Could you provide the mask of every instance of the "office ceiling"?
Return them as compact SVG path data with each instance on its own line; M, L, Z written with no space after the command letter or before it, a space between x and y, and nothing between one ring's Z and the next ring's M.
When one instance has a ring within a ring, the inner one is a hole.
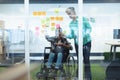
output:
M32 3L78 3L78 0L29 0L31 4ZM84 3L120 3L120 0L83 0ZM0 4L19 4L24 3L24 0L0 0Z

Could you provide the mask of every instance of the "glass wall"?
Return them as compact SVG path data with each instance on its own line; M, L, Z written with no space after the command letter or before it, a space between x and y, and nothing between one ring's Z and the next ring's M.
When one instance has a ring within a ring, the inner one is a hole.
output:
M119 62L120 57L119 54L120 40L116 37L115 32L119 38L119 32L120 31L115 31L120 29L120 7L120 3L108 2L107 1L99 2L92 0L91 1L83 0L82 10L82 14L80 14L81 5L78 4L78 0L56 0L58 1L42 0L37 1L35 0L24 0L18 1L6 0L0 3L0 80L13 80L13 78L6 77L7 76L2 76L3 72L9 72L10 77L14 76L16 78L18 72L14 72L19 70L21 74L27 74L23 76L20 75L19 78L28 77L20 80L45 80L43 79L50 80L54 79L59 80L59 79L64 80L77 80L81 79L86 80L111 80L120 79L119 76L120 69ZM53 45L57 43L64 43L65 40L66 45L73 46L68 48L64 48L63 53L60 45L56 48L59 48L60 52L54 52L53 49ZM68 8L76 11L71 14L77 17L72 19L69 12L66 15L66 9ZM76 54L75 41L78 40L79 50L78 55L79 61ZM58 53L60 58L62 52L62 62L58 69L57 60L59 63L58 57ZM58 31L62 33L63 41L58 39ZM72 33L72 38L68 38L68 34ZM19 67L23 67L13 71L13 67L14 68ZM53 62L49 57L50 53L53 60ZM23 62L26 65L21 66ZM53 64L49 63L50 60ZM73 34L78 34L74 36ZM56 40L56 43L53 42ZM55 58L53 58L55 54ZM87 42L88 39L88 44Z
M120 23L119 25L120 20L120 18L119 20L120 14L119 3L84 3L83 6L83 13L86 18L87 16L87 18L90 23L92 27L91 38L92 36L92 42L91 53L90 60L91 64L92 80L109 80L120 79L114 75L112 74L117 74L119 71L116 70L115 66L119 68L119 60L118 62L119 56L118 57L117 55L115 59L111 58L113 57L111 51L112 43L114 47L114 45L117 44L119 45L119 39L114 39L114 34L113 36L114 29L119 29ZM116 51L120 52L119 51L119 48L117 46ZM105 44L108 43L109 45ZM115 67L112 67L113 66Z
M21 3L17 2L19 3L14 3L14 1L1 1L0 4L0 73L1 73L7 69L9 69L11 66L18 65L21 63L24 63L25 59L24 61L25 55L25 29L24 31L25 25L25 17L24 13L25 15L24 4L24 0L21 0ZM12 75L13 73L12 73L8 76L13 77ZM15 71L13 71L14 72L15 74ZM7 71L6 72L7 74Z
M25 50L24 44L25 46L25 39L24 32L25 34L24 27L25 27L24 24L25 26L24 21L24 4L0 4L1 9L0 10L0 23L1 27L0 25L1 30L0 31L1 31L0 34L1 38L0 36L1 40L1 49L2 49L3 46L3 50L1 50L1 56L2 57L5 59L2 61L6 60L10 60L10 62L4 64L14 64L20 61L20 59L17 60L17 61L14 59L22 57L21 58L25 57L24 56ZM14 57L15 55L16 57L16 58Z
M61 78L71 79L76 78L77 72L77 60L76 53L74 45L74 40L72 39L67 39L71 44L73 48L73 50L70 50L69 53L64 53L67 54L71 53L70 54L66 59L70 63L64 62L61 66L61 68L57 70L55 69L55 65L57 60L53 62L52 66L53 67L49 69L45 67L47 63L46 58L48 59L48 55L52 52L50 48L48 47L51 47L52 43L47 40L46 36L47 36L51 37L56 38L56 32L57 27L61 27L62 28L62 32L64 35L68 35L70 33L69 24L71 20L67 14L66 14L65 10L72 5L76 10L77 15L78 14L78 10L77 12L78 7L78 3L71 3L67 4L63 2L61 3L43 3L45 4L40 3L34 4L36 3L30 3L29 12L29 20L30 40L30 68L31 66L36 64L39 66L35 70L31 72L30 77L31 75L31 80L36 80L38 78L44 79L45 78L53 79L53 78L57 78L57 80L59 80ZM54 76L55 75L56 73L56 76ZM51 76L53 75L53 77ZM57 56L56 57L57 59ZM37 76L34 76L35 75Z

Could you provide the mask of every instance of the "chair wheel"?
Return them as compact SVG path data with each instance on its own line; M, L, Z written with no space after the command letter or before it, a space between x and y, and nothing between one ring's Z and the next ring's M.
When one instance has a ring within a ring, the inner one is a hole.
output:
M43 77L43 73L39 72L35 74L37 75L36 76L39 80L41 76L42 77Z

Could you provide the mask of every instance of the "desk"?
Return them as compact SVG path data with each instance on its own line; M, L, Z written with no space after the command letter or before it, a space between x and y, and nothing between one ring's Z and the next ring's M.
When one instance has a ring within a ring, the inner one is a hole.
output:
M113 57L112 60L115 60L116 56L116 48L119 47L120 47L120 41L116 41L118 42L107 42L106 44L111 46L110 51L111 55L113 53ZM113 49L113 52L112 51Z

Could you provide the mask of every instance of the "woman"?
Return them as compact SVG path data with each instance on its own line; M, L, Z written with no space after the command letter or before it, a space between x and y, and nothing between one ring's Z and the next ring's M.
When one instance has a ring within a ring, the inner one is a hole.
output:
M83 51L84 65L85 63L84 68L85 76L85 80L91 80L91 74L90 65L90 61L89 57L90 57L91 43L91 38L90 34L91 30L91 27L88 21L84 16L83 19L83 28L82 26L83 32L82 30L83 34ZM74 39L74 43L77 56L78 59L78 18L75 11L74 7L68 7L66 10L66 12L70 19L72 19L72 20L69 25L70 30L70 34L66 36L68 37L66 38L73 39Z

